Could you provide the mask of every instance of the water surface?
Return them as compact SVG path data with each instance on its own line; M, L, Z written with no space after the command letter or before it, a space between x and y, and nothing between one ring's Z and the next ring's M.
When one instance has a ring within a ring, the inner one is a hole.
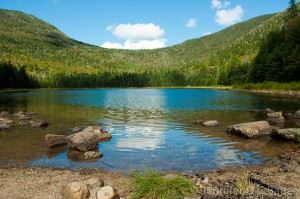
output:
M81 167L104 168L113 171L128 171L134 169L141 169L147 164L159 170L177 170L186 172L204 169L212 169L226 166L252 164L259 163L268 158L281 153L296 150L296 146L290 143L277 141L270 138L265 138L257 140L248 140L231 135L225 134L227 126L237 123L255 121L265 119L263 114L246 112L246 110L271 108L285 113L294 112L300 108L299 100L272 96L268 96L225 90L199 89L87 89L83 90L36 90L27 92L9 93L0 93L0 110L6 110L11 112L24 111L31 111L37 114L32 120L45 119L51 124L45 129L34 129L30 127L14 127L7 131L0 132L0 160L5 161L18 161L25 162L29 165L34 165L50 167L67 167L74 169ZM49 133L56 134L64 134L68 135L72 133L71 129L77 126L87 126L89 125L100 125L111 132L113 136L111 140L99 143L99 150L105 155L100 159L93 162L83 161L82 154L64 147L48 149L44 141L45 135ZM217 119L221 125L217 127L206 127L192 124L195 119ZM295 127L300 126L297 121L287 120L286 127Z

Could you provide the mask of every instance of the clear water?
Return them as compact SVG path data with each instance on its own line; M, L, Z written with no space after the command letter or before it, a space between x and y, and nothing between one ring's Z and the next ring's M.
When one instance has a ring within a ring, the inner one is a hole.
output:
M11 112L24 111L31 111L37 114L32 120L36 120L41 118L47 120L51 125L45 129L33 129L29 127L19 127L15 125L10 130L0 132L0 161L10 161L14 160L24 162L31 166L64 167L75 169L80 167L103 168L113 171L128 171L142 168L149 165L158 170L175 170L187 172L203 169L213 169L225 166L253 164L259 163L268 158L281 153L296 150L295 144L277 141L270 138L264 138L257 140L249 140L226 134L227 126L238 123L254 121L265 119L263 114L253 114L245 110L269 108L286 112L294 112L300 108L300 101L291 98L257 95L228 90L194 89L88 89L84 90L38 90L26 92L10 93L0 93L0 110L6 110ZM81 153L71 150L64 146L52 149L48 149L44 140L45 135L49 133L68 135L72 133L71 129L77 126L87 126L90 125L100 125L111 132L113 136L111 140L99 143L99 149L105 156L95 161L84 161ZM193 121L199 119L207 120L212 119L219 120L220 126L216 127L205 127L193 124ZM290 120L286 124L287 128L300 126L298 122Z

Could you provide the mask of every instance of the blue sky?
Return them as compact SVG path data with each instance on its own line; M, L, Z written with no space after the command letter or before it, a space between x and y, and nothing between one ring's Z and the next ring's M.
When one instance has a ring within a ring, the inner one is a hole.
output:
M189 39L196 38L219 31L233 24L258 16L282 11L288 7L288 0L182 0L0 0L0 9L18 10L35 16L55 26L64 33L70 37L80 41L99 46L111 48L126 48L130 49L151 48L170 46L181 43Z

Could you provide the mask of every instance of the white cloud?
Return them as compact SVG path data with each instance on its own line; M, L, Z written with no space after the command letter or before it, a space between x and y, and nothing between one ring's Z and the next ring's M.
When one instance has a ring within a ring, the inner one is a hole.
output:
M239 5L238 4L235 8L226 10L225 9L221 10L217 10L216 15L215 21L220 25L224 26L231 25L232 25L240 21L243 16L244 12L243 8Z
M107 30L110 31L116 36L122 39L124 39L132 41L147 40L151 40L159 38L165 34L164 30L159 27L159 26L152 23L148 23L150 24L120 24L116 26L111 26L111 25L107 27Z
M203 34L204 36L212 34L212 32L204 32Z
M187 22L185 26L189 28L192 28L197 26L197 19L195 18L190 18Z
M112 32L112 34L116 36L121 39L125 39L124 44L117 43L105 42L101 47L108 48L131 49L152 49L165 47L166 40L162 37L165 33L165 31L158 26L152 23L147 24L141 23L137 23L139 24L127 24L111 25L106 28L106 30Z
M231 3L226 1L223 3L219 0L213 0L211 1L212 5L212 8L216 8L219 9L224 8L230 5Z

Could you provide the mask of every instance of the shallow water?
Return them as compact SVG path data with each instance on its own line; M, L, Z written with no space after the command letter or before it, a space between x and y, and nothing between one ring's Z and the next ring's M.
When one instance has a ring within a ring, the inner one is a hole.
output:
M281 110L285 113L294 112L300 109L300 101L292 98L259 95L227 90L196 89L87 89L85 90L36 90L27 92L5 93L0 93L0 110L6 110L11 112L26 111L36 112L36 116L31 119L36 120L41 118L47 120L51 125L45 129L34 129L30 127L18 127L16 120L14 127L6 131L0 132L0 160L5 161L15 160L25 162L29 165L52 167L67 167L74 169L81 167L104 168L113 171L128 171L134 169L140 169L149 165L158 170L177 170L187 172L203 169L213 169L225 166L252 164L259 163L265 159L282 153L296 150L297 145L289 143L276 141L270 138L264 138L257 140L246 140L233 135L225 134L227 126L238 123L254 121L265 119L262 113L248 113L246 110L270 108L277 111ZM71 129L77 126L87 126L90 125L100 125L111 132L113 136L111 140L99 143L99 150L105 155L100 159L93 162L83 162L82 154L64 147L48 149L44 141L45 135L49 133L68 135L72 133ZM217 119L221 125L217 127L204 127L192 124L195 119ZM300 126L297 122L289 120L285 123L287 127L295 127Z

